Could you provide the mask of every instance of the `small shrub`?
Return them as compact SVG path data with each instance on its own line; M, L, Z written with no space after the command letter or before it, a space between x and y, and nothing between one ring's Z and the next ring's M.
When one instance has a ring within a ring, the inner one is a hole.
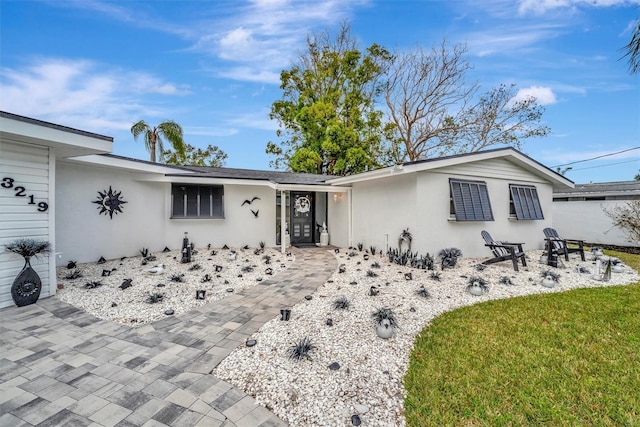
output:
M154 304L162 301L164 297L164 295L160 293L153 293L155 294L151 294L147 297L146 302L150 304Z
M446 248L441 250L438 255L441 259L441 267L444 271L445 268L454 268L457 263L457 259L462 256L462 252L460 249L452 247L453 248Z
M369 250L371 254L372 255L376 255L377 253L377 248L374 246L370 246Z
M367 276L370 277L378 277L378 274L372 270L368 270L367 272Z
M242 267L241 271L244 273L248 273L253 272L253 267L251 266L246 266Z
M316 348L312 341L309 337L304 337L288 349L288 353L290 358L300 361L300 360L305 358L311 360L309 353L312 350Z
M430 296L430 294L427 289L423 286L421 286L416 292L417 295L424 298L429 298Z
M505 285L511 286L514 285L514 284L509 276L503 276L499 279L499 283Z
M377 325L381 324L384 319L388 319L390 326L394 327L398 327L398 323L394 313L390 308L383 307L379 308L372 313L372 317Z
M83 277L83 275L81 271L76 269L68 273L63 277L68 280L72 280Z
M346 296L341 296L334 301L333 304L334 309L339 310L345 310L349 309L350 305L350 303Z
M375 263L371 264L371 268L375 268L377 269L381 268L380 264L377 262L373 262Z
M266 254L262 257L262 261L263 260L265 264L270 264L271 262L271 256L267 254Z
M188 268L190 269L187 270L191 271L194 271L202 269L202 266L199 264L195 264Z
M362 251L364 246L362 243L358 243L357 246L359 251Z
M555 283L559 282L560 276L560 274L550 270L546 270L541 272L541 277L544 278L548 278L552 279Z
M430 279L437 281L440 281L441 279L441 273L434 271L430 274Z
M184 274L174 274L170 276L170 281L179 283L184 282Z
M202 283L209 282L213 279L212 278L209 274L205 274L202 278L201 281Z
M89 289L94 289L103 286L103 283L99 281L92 281L90 282L89 282L84 285L84 288Z
M473 267L478 271L483 271L485 270L487 266L484 264L477 264Z
M481 288L484 293L488 290L488 283L483 278L476 276L472 276L468 278L468 284L466 288L468 291L471 287L478 286Z
M265 242L264 241L260 241L259 244L260 249L264 250L265 246Z

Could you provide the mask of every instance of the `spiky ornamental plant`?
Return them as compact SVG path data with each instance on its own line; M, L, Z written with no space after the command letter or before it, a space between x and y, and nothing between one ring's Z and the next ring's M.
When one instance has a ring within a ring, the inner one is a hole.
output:
M350 305L350 303L346 296L341 296L334 301L333 304L334 309L339 310L345 310L349 309Z
M480 287L484 293L488 291L488 283L482 278L478 276L472 276L468 278L468 284L466 288L467 292L468 291L473 287Z
M288 349L288 354L290 358L299 361L306 358L306 359L311 360L311 358L309 354L312 349L313 351L316 347L313 342L309 337L304 337L293 345Z
M399 326L396 317L394 313L390 308L383 307L379 308L372 313L372 317L376 324L376 325L380 325L384 319L388 320L390 326L396 328Z
M164 297L164 295L160 293L153 293L155 294L151 294L147 297L146 302L150 304L154 304L162 301Z
M26 259L33 257L37 258L38 256L46 254L50 252L51 246L49 242L26 238L19 238L5 245L5 251L8 252L17 254Z
M180 283L184 281L184 274L174 274L170 276L170 281Z
M370 277L374 277L372 278L378 277L378 274L372 270L368 270L367 272L367 276Z
M381 268L380 264L377 262L375 262L371 264L371 268L375 268L377 269Z
M359 251L362 251L364 246L362 243L358 243L357 246Z
M194 271L199 270L203 267L199 264L195 264L188 268L189 271Z
M430 274L430 279L437 281L440 281L441 279L441 273L434 271Z
M429 298L430 296L430 294L423 284L416 292L417 295L423 298Z
M140 255L144 258L148 257L149 253L149 249L143 247L143 248L139 250Z
M374 246L370 246L369 250L370 250L371 255L376 255L377 253L377 248Z
M544 280L546 278L552 280L557 283L560 279L560 274L555 272L551 270L546 270L541 272L541 276Z
M445 268L454 268L457 263L457 259L462 256L462 251L457 248L454 247L450 248L446 248L441 250L438 254L441 259L441 267L444 271Z
M499 279L499 283L505 285L511 286L514 285L514 284L508 276L503 276Z
M262 258L265 264L270 264L271 262L271 256L269 255L264 255Z
M64 278L68 280L72 280L83 277L83 275L81 271L76 269L77 270L73 270L65 275Z

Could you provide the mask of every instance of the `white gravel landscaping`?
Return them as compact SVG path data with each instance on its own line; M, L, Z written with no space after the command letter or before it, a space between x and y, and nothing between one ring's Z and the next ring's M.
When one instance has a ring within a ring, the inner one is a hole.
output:
M293 426L351 426L354 414L359 417L363 426L405 426L403 411L404 393L402 383L415 337L436 316L451 309L489 300L539 293L558 292L576 288L621 285L639 280L638 274L626 266L623 273L613 273L610 283L592 280L591 274L577 272L580 266L594 272L596 265L591 261L582 262L575 256L561 268L555 269L562 276L554 289L540 286L541 272L549 268L538 263L542 251L527 251L528 267L515 272L510 261L491 265L478 272L475 267L482 259L460 259L456 268L443 271L437 266L441 281L430 279L431 271L413 269L389 263L386 257L373 256L365 262L362 252L342 249L336 257L347 268L344 273L336 273L307 300L303 299L292 307L290 321L281 321L279 317L267 323L252 338L258 342L254 347L239 347L213 371L215 375L226 380L255 397L258 403L265 406ZM391 339L385 340L377 337L371 315L379 307L392 308L401 327ZM288 348L304 337L311 338L316 348L309 352L310 359L294 360L288 357ZM473 296L465 291L469 276L481 276L489 285L489 291L481 296ZM349 310L335 310L332 303L344 295L350 302ZM416 294L423 284L431 296L424 298ZM369 296L369 289L374 285L379 288L378 296ZM507 276L514 285L499 284L500 279ZM328 368L335 361L341 366L336 371ZM404 279L407 272L412 272L413 280ZM378 262L382 268L371 268L373 262ZM374 271L378 277L368 277L368 271ZM333 325L327 326L327 319L332 319Z
M250 338L257 341L256 346L240 346L218 365L212 373L243 390L292 426L352 426L352 416L357 415L364 426L405 426L402 382L416 335L435 317L448 310L489 300L541 293L558 292L576 288L622 285L640 280L637 272L625 266L622 273L613 273L610 282L594 281L595 260L582 262L577 254L554 271L560 274L560 281L552 289L541 285L541 272L551 268L538 262L543 251L527 251L528 266L515 273L510 261L489 265L480 272L476 267L483 259L459 258L456 268L442 270L437 259L435 271L422 270L390 263L386 256L370 255L356 249L340 249L336 256L339 267L329 280L307 299L302 299L291 306L290 321L282 321L279 316L268 322ZM168 309L179 315L194 307L214 301L241 290L277 275L295 262L295 256L283 256L276 248L268 248L261 252L254 248L229 250L200 248L193 257L193 263L181 264L179 251L153 253L157 260L143 265L141 256L77 265L83 276L72 280L64 278L73 270L62 266L57 270L58 283L64 285L55 296L100 318L131 326L142 325L165 317ZM380 307L392 308L400 327L392 338L385 340L377 336L371 314ZM289 358L288 349L307 336L316 347L309 352L309 359L296 360ZM489 284L489 290L483 296L471 296L465 289L471 276L479 276ZM346 296L350 308L341 311L334 308L334 300ZM154 276L144 271L160 263L164 264L164 274ZM153 293L164 294L161 302L150 304L145 300ZM195 293L201 289L206 290L206 300L195 300ZM170 276L184 274L182 283L172 282ZM132 279L132 287L119 289L126 278ZM100 281L102 286L90 290L85 284ZM429 292L428 299L416 293L422 287ZM378 294L370 297L370 286L377 286ZM512 285L500 284L504 277L511 279ZM205 274L211 275L212 281L201 282ZM431 277L434 272L440 274L440 281ZM264 273L267 268L273 269L273 276ZM199 264L201 269L190 271L194 264ZM340 365L338 369L328 368L335 362ZM229 259L232 252L238 253L235 260ZM111 272L108 276L101 276L104 270ZM222 270L216 273L215 266L221 266ZM580 267L590 271L580 273Z
M156 257L156 261L148 261L144 266L142 256L111 260L99 264L95 262L80 264L71 269L61 265L57 270L58 284L64 286L56 292L56 298L79 308L99 318L131 326L139 326L166 317L165 311L172 310L176 316L196 307L220 299L275 276L296 261L294 255L284 256L275 248L254 248L240 249L200 248L192 257L192 262L182 264L180 251L158 252L148 254ZM159 264L164 264L164 273L157 275L145 271ZM152 304L146 301L151 294L162 294L162 301ZM77 269L83 276L72 280L64 278ZM131 286L125 289L119 288L125 279L131 279ZM205 290L205 299L196 300L197 290ZM92 282L99 282L103 285L93 289L85 285ZM170 277L183 274L182 282L173 282ZM212 280L203 282L203 277L208 274ZM110 271L110 276L102 276L103 271ZM231 260L232 253L236 253L235 260ZM199 264L199 269L189 270ZM222 267L221 271L216 271L216 266Z

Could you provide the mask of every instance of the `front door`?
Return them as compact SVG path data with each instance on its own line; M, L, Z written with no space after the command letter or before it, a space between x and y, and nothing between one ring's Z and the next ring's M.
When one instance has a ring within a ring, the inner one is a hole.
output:
M310 243L314 243L314 197L312 192L291 192L291 227L290 232L291 244Z

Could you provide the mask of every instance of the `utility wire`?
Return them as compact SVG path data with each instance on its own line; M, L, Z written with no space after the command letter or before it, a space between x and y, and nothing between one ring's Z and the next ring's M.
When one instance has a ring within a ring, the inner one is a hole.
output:
M624 164L634 162L638 162L638 160L634 159L635 160L630 160L626 161L613 163L602 165L588 167L575 169L572 168L566 172L569 173L575 171L590 169L604 167L616 165L620 164Z
M578 163L589 161L597 159L615 155L634 150L640 149L640 146L636 147L635 147L616 152L602 155L587 159L571 162L570 163L553 166L552 168L554 168L571 165Z

